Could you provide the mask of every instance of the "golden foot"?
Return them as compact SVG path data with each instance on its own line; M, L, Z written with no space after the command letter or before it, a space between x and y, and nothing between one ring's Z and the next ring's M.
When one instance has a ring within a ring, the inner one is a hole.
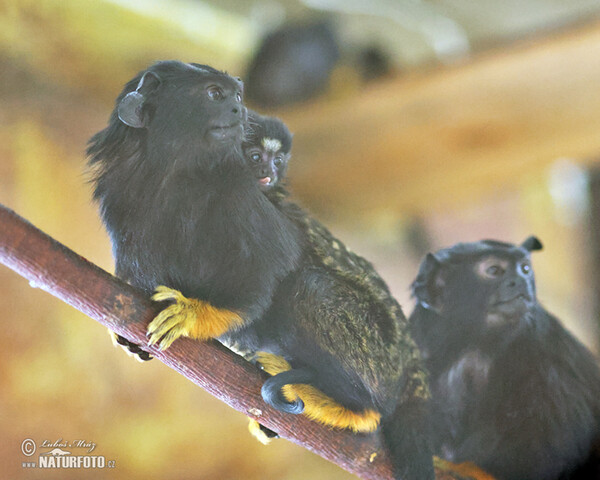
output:
M442 474L442 478L472 480L495 480L493 476L479 468L478 466L471 462L467 462L456 464L445 460L438 457L434 457L434 465Z
M254 436L258 441L264 445L269 445L274 438L278 438L278 435L274 432L259 424L259 422L253 419L249 419L248 429L252 436Z
M149 345L157 344L161 350L166 350L178 338L184 336L199 339L217 338L229 330L241 326L243 321L239 314L225 309L218 309L206 302L192 298L186 298L180 291L159 285L151 299L158 302L165 301L172 301L173 303L160 312L148 326L147 333L149 340Z
M287 401L292 402L300 398L304 404L304 415L317 422L330 426L343 429L349 429L356 433L368 433L374 431L378 428L381 417L380 413L372 409L356 412L346 408L310 384L287 384L281 390ZM291 365L281 356L265 352L257 352L255 357L258 364L269 374L273 376L291 369ZM251 433L261 441L258 435L251 428Z
M178 338L182 336L190 336L190 333L198 319L193 299L187 299L179 291L163 286L158 286L151 300L158 302L165 301L173 301L174 303L170 305L160 312L149 325L147 331L147 335L149 339L149 345L153 345L158 344L160 350L165 350Z

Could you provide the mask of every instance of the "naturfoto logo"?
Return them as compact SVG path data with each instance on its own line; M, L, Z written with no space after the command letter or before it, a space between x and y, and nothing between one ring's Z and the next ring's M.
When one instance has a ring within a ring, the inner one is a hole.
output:
M66 441L61 439L54 441L44 440L38 443L29 438L23 441L21 445L21 450L24 456L31 457L40 449L51 449L48 451L38 453L37 462L29 460L21 463L23 468L55 469L64 468L80 469L78 468L92 469L115 468L116 464L114 460L106 460L105 456L95 455L90 455L96 448L96 443L94 442L83 440ZM85 449L85 454L75 453L71 451L75 449Z

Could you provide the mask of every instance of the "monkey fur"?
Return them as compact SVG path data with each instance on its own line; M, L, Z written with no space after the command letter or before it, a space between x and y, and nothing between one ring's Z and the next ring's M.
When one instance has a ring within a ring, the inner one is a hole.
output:
M275 289L281 280L297 267L302 251L299 229L264 197L241 155L241 144L247 120L247 111L242 102L241 81L207 66L165 60L153 65L130 81L118 97L107 127L91 138L88 152L93 173L94 195L112 242L117 275L150 294L158 288L153 299L173 302L150 326L151 341L165 348L177 337L182 335L200 339L220 336L260 318L269 306Z
M287 412L298 413L305 409L303 402L283 397L286 384L301 383L330 397L344 418L348 416L371 421L371 431L381 416L385 443L390 447L398 478L419 480L433 479L432 460L424 427L427 389L424 383L415 386L407 372L420 371L416 346L404 335L405 317L392 317L384 303L373 302L368 290L327 270L305 247L308 236L296 218L302 211L294 206L276 205L265 196L240 151L246 123L246 110L242 103L242 84L237 80L207 66L177 62L158 62L131 80L117 99L108 127L94 136L88 150L94 171L95 196L113 245L117 275L153 295L152 299L169 303L148 326L149 343L165 348L182 335L197 339L216 338L229 345L239 345L243 351L267 352L270 373L278 373L263 387L265 401ZM306 402L323 416L331 415L331 408ZM276 365L281 357L290 365Z
M324 424L366 432L375 430L380 422L385 442L390 449L398 478L433 479L432 459L428 441L426 414L428 389L418 350L410 335L407 321L399 305L391 295L387 286L368 261L351 252L322 225L290 200L283 182L290 154L292 136L285 125L276 119L249 112L250 135L243 144L244 154L266 196L302 230L306 238L306 251L301 267L282 282L274 297L272 305L255 329L266 339L273 336L273 328L283 342L264 351L269 342L263 341L244 346L258 352L257 360L273 377L265 382L262 395L268 403L285 411L296 412L298 398L308 416ZM269 329L265 332L257 330L264 325Z
M587 349L566 330L556 318L537 302L534 277L529 252L543 248L535 237L529 237L521 246L495 241L464 243L427 255L412 286L417 305L410 319L413 334L430 372L435 452L453 462L473 461L500 480L579 480L600 478L600 471L592 450L600 439L600 371L596 361Z

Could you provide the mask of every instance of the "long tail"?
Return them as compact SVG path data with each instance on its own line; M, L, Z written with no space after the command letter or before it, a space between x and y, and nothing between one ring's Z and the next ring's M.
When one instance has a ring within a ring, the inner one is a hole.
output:
M311 382L314 378L312 370L305 368L299 368L286 371L278 374L266 380L263 385L261 390L262 396L265 402L275 408L281 411L294 414L301 414L304 410L304 402L299 398L291 402L286 399L281 390L285 385L292 384L302 384Z
M432 449L430 442L430 432L428 408L426 400L415 398L398 405L392 415L382 419L382 431L385 443L390 453L396 480L435 480Z

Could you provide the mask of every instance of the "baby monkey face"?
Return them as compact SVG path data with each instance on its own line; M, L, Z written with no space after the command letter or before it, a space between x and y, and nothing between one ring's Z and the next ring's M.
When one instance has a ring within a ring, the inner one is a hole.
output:
M282 182L285 177L289 160L291 156L292 140L292 134L282 121L274 117L266 117L252 111L248 111L248 134L243 143L243 153L247 163L254 175L258 180L261 190L267 192Z
M290 155L283 150L281 141L274 138L264 137L257 141L245 146L244 155L252 171L258 180L262 190L267 191L278 184L285 176Z

